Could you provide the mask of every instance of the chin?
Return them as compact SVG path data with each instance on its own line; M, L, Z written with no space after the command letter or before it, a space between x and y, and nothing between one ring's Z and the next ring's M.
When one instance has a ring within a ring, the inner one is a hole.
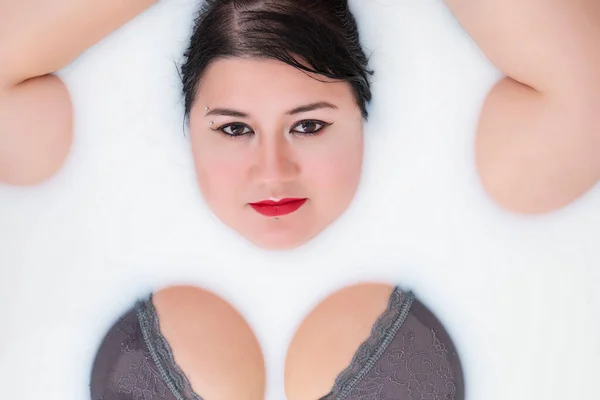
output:
M278 234L272 235L267 234L247 236L245 238L252 244L265 250L274 251L283 251L296 249L304 245L313 239L317 235L303 235L293 234L287 235L284 233L279 232Z

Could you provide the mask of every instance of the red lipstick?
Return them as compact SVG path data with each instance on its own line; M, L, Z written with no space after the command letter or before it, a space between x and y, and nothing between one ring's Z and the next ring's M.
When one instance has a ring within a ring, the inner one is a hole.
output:
M308 199L290 198L286 198L279 201L265 200L260 202L254 203L249 204L254 210L263 215L269 217L276 217L285 215L290 214L296 211L304 205Z

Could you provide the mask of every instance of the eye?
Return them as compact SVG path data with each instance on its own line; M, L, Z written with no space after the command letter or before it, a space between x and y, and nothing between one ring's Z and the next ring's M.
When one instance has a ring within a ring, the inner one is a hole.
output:
M233 137L237 137L246 135L254 133L251 128L244 124L240 123L233 123L222 126L218 129L226 135Z
M314 135L318 133L327 126L333 125L331 124L316 120L304 120L295 125L291 132L299 133L306 135Z

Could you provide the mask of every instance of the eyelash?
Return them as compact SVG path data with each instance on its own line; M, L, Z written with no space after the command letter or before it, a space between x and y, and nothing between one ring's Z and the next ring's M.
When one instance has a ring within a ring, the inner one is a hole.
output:
M238 139L254 133L250 127L243 123L236 122L232 123L226 124L212 130L221 132L225 136L232 139ZM334 124L332 123L327 123L323 121L317 120L303 120L296 123L293 127L295 128L303 124L309 123L313 123L321 126L319 129L313 132L294 132L297 134L305 136L316 136L320 134L324 129ZM250 130L250 132L241 134L235 135L230 134L224 131L227 127L228 128L234 126L238 126L246 128Z

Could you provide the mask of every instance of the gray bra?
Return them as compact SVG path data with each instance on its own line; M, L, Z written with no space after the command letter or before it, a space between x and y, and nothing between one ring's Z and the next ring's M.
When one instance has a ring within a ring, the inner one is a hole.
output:
M318 400L464 400L464 381L460 361L450 337L438 319L409 292L403 292L397 287L390 296L388 307L375 323L370 336L357 350L350 364L332 383L332 391ZM175 361L170 347L160 331L158 317L150 298L139 302L112 327L102 342L93 365L91 380L91 400L206 400L192 390L190 383Z

